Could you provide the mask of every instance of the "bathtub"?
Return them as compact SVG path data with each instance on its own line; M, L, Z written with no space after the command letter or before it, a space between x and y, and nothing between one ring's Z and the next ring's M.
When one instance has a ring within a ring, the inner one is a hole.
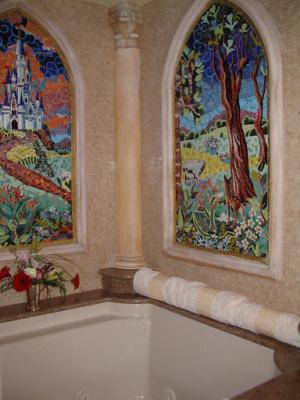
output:
M4 323L0 325L0 400L204 400L221 400L233 397L278 375L279 371L273 362L273 350L232 335L151 304L122 304L108 302Z

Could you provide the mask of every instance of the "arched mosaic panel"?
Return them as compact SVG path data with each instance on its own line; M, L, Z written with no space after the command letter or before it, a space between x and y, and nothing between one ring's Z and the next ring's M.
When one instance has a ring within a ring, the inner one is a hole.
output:
M185 246L264 261L268 260L269 244L269 139L268 60L261 37L250 19L232 3L215 2L210 4L193 28L178 59L176 74L174 95L175 113L175 143L176 233L175 243Z
M8 249L12 246L29 244L34 240L46 244L72 243L75 239L74 214L74 190L72 186L74 152L72 110L72 85L70 73L63 55L52 37L31 17L18 10L11 10L0 15L0 249Z

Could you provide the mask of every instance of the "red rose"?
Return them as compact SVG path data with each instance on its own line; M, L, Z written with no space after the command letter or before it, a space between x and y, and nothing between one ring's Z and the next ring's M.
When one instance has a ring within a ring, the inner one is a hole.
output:
M26 291L30 287L32 280L32 278L28 276L25 272L21 271L15 275L13 281L13 285L14 289L18 292Z
M73 283L74 289L78 289L80 285L80 278L78 272L71 281Z
M8 277L9 279L11 276L11 275L8 267L7 266L3 267L0 271L0 281L4 280L3 279Z

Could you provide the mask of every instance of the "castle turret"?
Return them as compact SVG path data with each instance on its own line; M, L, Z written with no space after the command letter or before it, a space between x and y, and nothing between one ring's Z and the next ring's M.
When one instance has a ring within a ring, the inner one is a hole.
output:
M25 104L23 96L23 92L21 92L20 100L18 106L18 129L21 130L25 129L25 115L26 111Z
M7 67L7 69L6 78L4 83L7 85L10 85L11 83L11 76L9 67Z
M18 81L17 83L20 85L20 84L24 84L25 80L25 75L26 61L25 61L23 45L20 36L20 32L19 30L18 40L17 38L16 55L16 66Z
M10 97L11 91L10 93L11 87L11 72L9 67L7 67L7 69L6 78L4 84L5 82L5 87L7 96Z
M27 77L26 75L27 79L27 82L31 83L31 68L29 59L28 58L27 65Z
M14 86L17 82L17 73L15 68L13 68L11 75L11 82Z
M39 94L39 106L37 110L37 120L36 125L37 129L42 129L43 122L44 116L44 107L41 94L40 96Z
M42 98L41 96L40 105L40 109L44 114L44 107Z
M3 104L5 106L9 106L9 98L7 88L5 88L5 92Z

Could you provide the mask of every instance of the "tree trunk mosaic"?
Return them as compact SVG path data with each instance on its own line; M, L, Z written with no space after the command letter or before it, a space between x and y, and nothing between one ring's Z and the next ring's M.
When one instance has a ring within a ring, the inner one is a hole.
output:
M73 174L72 133L73 128L72 117L72 85L69 73L59 49L54 41L34 20L17 10L11 10L0 16L0 188L0 248L8 249L12 246L27 245L34 241L49 244L56 242L74 242L75 234L73 225L74 213L73 195L71 183Z
M268 93L268 60L261 37L252 22L241 10L227 2L216 2L210 5L194 27L179 57L175 82L175 132L176 240L177 244L193 246L200 249L267 261L268 253L269 212L268 207L268 186L269 160L268 155L269 131L268 110L269 106Z

